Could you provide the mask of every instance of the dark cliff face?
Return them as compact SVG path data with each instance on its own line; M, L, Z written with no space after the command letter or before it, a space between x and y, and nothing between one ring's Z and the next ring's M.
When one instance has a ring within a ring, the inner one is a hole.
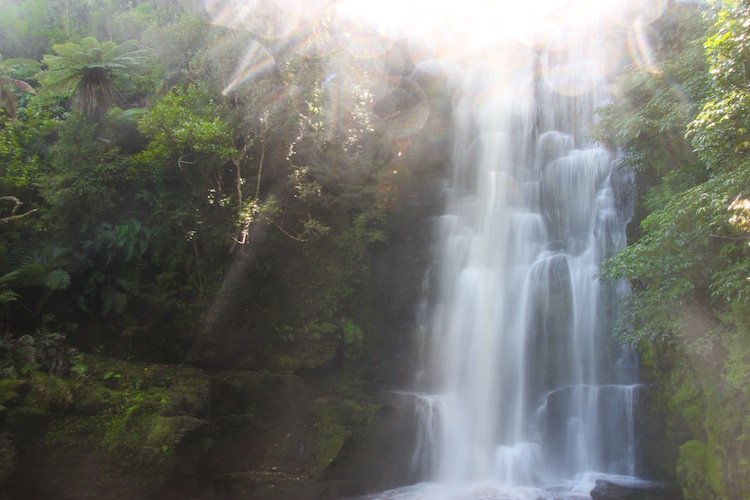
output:
M374 246L369 262L369 275L345 301L346 318L362 328L362 338L351 342L332 331L282 344L268 340L267 349L254 356L241 335L223 333L233 347L224 346L232 372L223 368L214 378L211 425L216 437L213 473L223 498L316 498L325 494L335 498L379 491L409 483L412 478L411 461L415 437L412 401L389 391L408 386L413 376L414 332L417 304L422 298L422 282L430 259L431 231L430 219L440 212L441 164L412 173L407 183L401 184L400 203L388 217L387 242ZM303 264L284 274L287 280L300 280L283 287L282 293L303 287L306 276ZM261 365L260 371L245 363L248 358ZM285 305L300 298L279 297ZM338 326L346 336L345 323ZM313 307L308 300L301 307ZM287 314L298 312L293 306Z
M750 476L746 469L750 423L746 417L748 404L747 381L748 342L746 336L728 329L713 314L707 306L694 303L690 308L676 309L672 312L682 325L672 342L653 342L641 351L643 370L649 384L648 396L639 411L644 472L651 477L678 483L685 499L730 498L746 498L750 489Z

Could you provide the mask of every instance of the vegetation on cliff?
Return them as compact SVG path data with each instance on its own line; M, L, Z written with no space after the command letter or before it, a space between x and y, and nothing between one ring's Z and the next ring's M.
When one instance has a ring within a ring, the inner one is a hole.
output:
M627 155L624 164L635 169L639 180L637 217L630 247L608 261L602 275L630 280L633 285L619 329L622 337L640 347L647 370L658 381L672 447L676 450L676 474L687 498L741 498L750 494L750 465L746 443L750 436L750 423L747 419L750 352L748 348L750 284L749 168L748 75L750 8L746 2L717 2L701 11L692 5L674 6L660 22L650 47L654 52L653 65L630 67L615 85L615 101L602 110L599 138L615 141Z

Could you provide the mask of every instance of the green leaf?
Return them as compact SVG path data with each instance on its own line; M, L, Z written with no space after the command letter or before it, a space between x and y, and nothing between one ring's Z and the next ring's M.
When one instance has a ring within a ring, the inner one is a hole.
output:
M57 269L52 271L47 275L46 280L46 285L48 289L55 290L63 290L67 288L70 284L70 278L69 274L65 271L61 269Z

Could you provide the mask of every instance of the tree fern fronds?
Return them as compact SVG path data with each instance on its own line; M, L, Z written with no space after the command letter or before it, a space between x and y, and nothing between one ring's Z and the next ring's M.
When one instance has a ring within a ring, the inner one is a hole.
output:
M58 44L53 46L56 55L45 55L42 62L47 65L47 69L40 74L40 79L46 88L53 91L73 89L79 109L88 116L100 116L113 106L120 104L121 97L116 84L117 78L126 78L133 72L143 67L148 59L145 51L138 49L134 41L118 44L110 41L100 42L94 38L88 37L77 43Z

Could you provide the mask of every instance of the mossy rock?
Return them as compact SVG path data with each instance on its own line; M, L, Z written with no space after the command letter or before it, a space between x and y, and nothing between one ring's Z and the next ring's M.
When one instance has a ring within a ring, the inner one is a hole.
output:
M705 401L703 395L693 379L693 377L687 376L682 381L677 390L672 396L670 400L670 405L674 413L681 416L683 421L687 426L692 436L698 437L705 435Z
M347 459L341 454L348 440L372 432L373 425L375 416L380 407L378 404L346 399L337 399L325 396L316 399L313 404L313 411L315 419L314 427L317 439L316 446L316 454L318 462L313 471L314 476L322 476L334 461Z
M686 500L707 500L727 498L724 489L722 480L723 466L721 459L710 448L707 444L696 440L691 440L680 446L680 453L677 468L677 474L683 489L683 493Z
M8 405L6 424L19 451L20 465L18 472L9 483L9 490L17 497L55 495L70 498L150 498L172 480L178 466L189 474L195 474L197 467L185 462L200 460L198 449L205 455L210 447L205 442L194 448L192 444L206 438L209 386L208 378L199 370L185 366L135 363L87 355L79 361L87 367L64 378L37 375L17 386L16 395L7 386L4 393Z

